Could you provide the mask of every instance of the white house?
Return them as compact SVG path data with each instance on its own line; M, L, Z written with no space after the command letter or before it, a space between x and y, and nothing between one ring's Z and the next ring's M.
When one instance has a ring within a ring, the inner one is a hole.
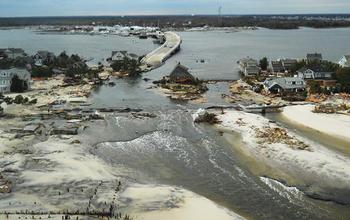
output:
M302 78L298 77L277 77L275 78L269 78L264 81L264 86L266 90L273 93L290 92L297 92L304 91L306 87L306 83Z
M55 57L54 53L52 53L48 51L38 51L33 57L34 61L36 66L41 66L45 64L43 63L50 63L54 62L55 58Z
M338 63L341 67L350 67L350 55L344 55L340 60Z
M19 79L24 80L28 89L30 89L32 84L32 81L30 72L25 69L11 68L13 69L9 69L1 70L0 68L0 93L7 93L11 92L11 88L12 80L15 75L17 75Z
M260 71L260 69L258 65L258 61L254 59L247 57L248 58L244 58L238 61L239 67L241 72L246 76L258 75Z
M322 69L308 68L302 68L297 71L299 77L306 80L313 79L332 79L333 72L321 70Z

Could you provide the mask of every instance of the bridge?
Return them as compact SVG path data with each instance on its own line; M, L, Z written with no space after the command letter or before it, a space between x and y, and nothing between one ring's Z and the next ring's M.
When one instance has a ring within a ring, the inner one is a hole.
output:
M141 61L142 65L143 64L142 68L144 71L148 71L159 67L160 66L169 58L174 54L180 50L180 46L182 42L181 37L175 33L173 32L165 32L164 34L166 39L165 43L161 46L155 50L145 56Z

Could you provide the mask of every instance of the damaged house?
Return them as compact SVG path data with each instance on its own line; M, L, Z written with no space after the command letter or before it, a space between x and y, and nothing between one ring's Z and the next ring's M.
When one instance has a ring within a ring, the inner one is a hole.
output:
M305 91L306 87L306 83L305 82L302 78L298 77L278 77L274 78L269 78L264 81L264 86L266 90L272 93L278 94L281 93L296 93L300 92Z
M169 76L169 81L172 83L189 84L193 84L197 82L196 78L188 71L188 68L178 63L174 69Z

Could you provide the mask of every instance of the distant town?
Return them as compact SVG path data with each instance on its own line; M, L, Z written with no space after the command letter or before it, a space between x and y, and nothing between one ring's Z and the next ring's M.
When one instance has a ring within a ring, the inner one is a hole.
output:
M45 25L62 25L90 25L94 24L98 25L109 26L119 25L124 26L141 26L158 27L164 29L175 29L179 30L191 28L204 27L245 27L250 26L274 29L296 29L302 27L323 28L350 27L350 14L316 14L262 15L227 15L218 13L217 15L197 15L151 16L87 16L65 17L41 17L19 18L12 18L0 17L0 27L32 26Z

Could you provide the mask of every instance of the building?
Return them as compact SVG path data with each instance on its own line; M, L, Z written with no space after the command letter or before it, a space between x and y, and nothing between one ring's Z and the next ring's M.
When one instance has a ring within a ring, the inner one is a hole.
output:
M258 65L258 61L254 59L247 57L248 58L244 58L238 61L239 66L240 70L240 72L246 76L250 76L259 75L260 71L260 69Z
M314 68L310 67L312 68L304 68L300 69L297 71L298 77L299 77L305 80L321 79L325 80L330 79L332 79L334 72L324 70L321 68Z
M184 66L179 63L178 63L174 69L169 76L169 79L171 83L191 84L192 84L196 82L196 81L195 77L191 74L189 73L188 68Z
M285 72L285 70L281 61L271 61L270 64L270 68L273 73L281 73Z
M323 59L322 54L318 53L314 53L312 54L307 54L307 57L306 58L308 63L321 62Z
M340 60L338 63L341 67L350 67L350 55L344 55Z
M19 57L24 57L26 55L23 49L19 48L7 48L5 49L0 49L0 55L1 53L0 59L5 57L12 59L15 59Z
M298 61L296 59L292 59L286 58L288 59L282 59L280 60L282 63L284 70L285 71L291 72L295 68L295 64L296 65Z
M136 56L138 55L131 53L126 52L128 51L112 51L112 55L110 59L112 61L121 61L125 59L123 58L126 58L138 61L139 60L139 56Z
M37 66L41 66L46 64L53 63L55 61L55 57L54 53L47 51L38 51L33 57L34 61L34 65Z
M305 81L301 78L297 77L277 77L275 78L269 78L264 81L264 86L266 90L272 93L292 92L294 92L294 93L303 91L306 89L306 85Z
M17 75L19 79L23 80L28 90L31 88L32 82L31 76L30 72L25 69L11 68L13 69L0 70L0 93L7 93L11 92L11 90L12 80L15 75Z

